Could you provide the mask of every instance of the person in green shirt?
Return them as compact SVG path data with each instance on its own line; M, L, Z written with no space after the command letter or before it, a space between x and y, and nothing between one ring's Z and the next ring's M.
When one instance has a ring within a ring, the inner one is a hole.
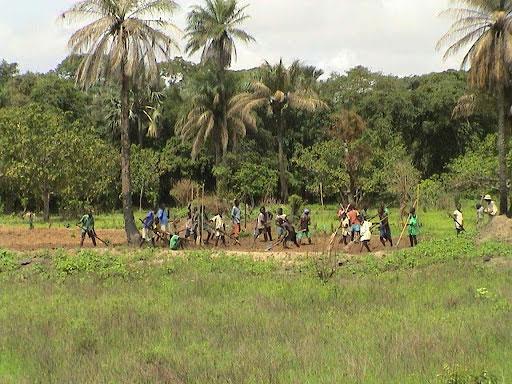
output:
M408 235L409 233L410 246L413 247L417 245L418 243L417 237L419 233L419 223L416 214L416 210L413 206L410 211L408 222Z
M169 246L171 250L178 250L181 246L182 248L181 241L181 240L179 236L175 234L170 239Z
M81 230L81 236L80 247L82 247L86 236L87 234L92 241L94 247L96 247L96 243L95 224L93 215L91 210L87 214L83 215L78 224Z

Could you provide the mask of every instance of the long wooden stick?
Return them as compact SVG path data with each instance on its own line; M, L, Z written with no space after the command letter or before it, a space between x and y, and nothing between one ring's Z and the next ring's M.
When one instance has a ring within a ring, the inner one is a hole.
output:
M411 215L409 214L406 222L403 228L396 246L398 248L402 239L409 222ZM417 187L416 199L413 205L413 208L417 208L419 201L420 188L419 183Z

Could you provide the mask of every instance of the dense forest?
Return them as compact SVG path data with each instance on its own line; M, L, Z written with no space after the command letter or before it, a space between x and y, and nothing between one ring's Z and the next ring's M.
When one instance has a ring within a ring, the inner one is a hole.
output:
M228 118L227 132L209 131L203 115L215 109L215 69L207 65L195 64L178 57L160 65L161 79L157 87L137 87L130 94L130 136L132 144L132 183L135 204L149 207L158 203L179 204L190 191L204 184L206 190L228 198L238 197L252 204L264 199L286 199L289 194L297 194L311 201L345 201L351 199L374 202L380 199L397 204L422 180L425 205L437 204L447 192L474 195L497 187L497 161L495 147L496 121L492 98L468 96L466 72L454 71L401 78L356 67L343 74L324 75L320 69L297 62L290 65L266 63L259 68L243 71L227 71L228 116L235 113L239 103L250 94L255 85L265 81L272 94L284 93L302 95L317 95L320 101L315 108L289 101L278 114L263 102L240 118ZM3 61L0 65L0 198L4 212L28 209L74 215L89 205L102 210L119 209L119 148L120 103L116 85L107 82L84 91L75 86L75 76L80 58L72 55L47 74L19 73L17 64ZM280 161L286 173L286 191L280 182ZM217 135L225 136L225 142L219 149ZM279 141L282 145L283 157L279 156Z

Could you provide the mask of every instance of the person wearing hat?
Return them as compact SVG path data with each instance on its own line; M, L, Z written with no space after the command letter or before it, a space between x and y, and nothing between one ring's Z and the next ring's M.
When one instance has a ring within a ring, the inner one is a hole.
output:
M299 244L302 244L302 240L303 238L307 238L308 239L308 243L311 244L312 242L311 237L311 233L309 229L309 227L311 224L310 212L309 209L305 209L303 214L300 219L300 230L298 234L297 235L299 242Z
M496 204L492 199L490 195L488 194L483 197L483 200L487 203L487 207L485 208L484 209L484 213L488 214L489 216L489 220L491 220L497 215L498 211Z

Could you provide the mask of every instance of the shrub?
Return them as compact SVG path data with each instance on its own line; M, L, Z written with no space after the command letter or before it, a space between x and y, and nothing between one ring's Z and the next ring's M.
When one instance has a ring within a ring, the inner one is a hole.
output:
M300 196L296 195L293 195L289 196L289 203L292 215L295 218L299 217L301 212L302 207L304 203L303 199Z

